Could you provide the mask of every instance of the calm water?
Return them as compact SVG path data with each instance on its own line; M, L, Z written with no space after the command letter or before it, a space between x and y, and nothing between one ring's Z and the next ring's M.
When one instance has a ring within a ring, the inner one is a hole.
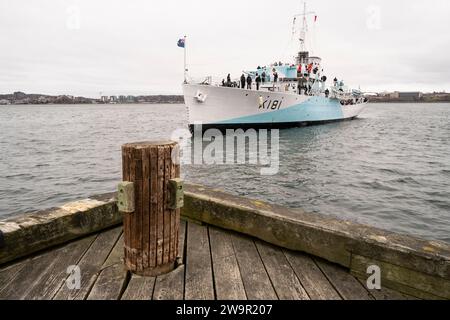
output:
M400 232L428 238L450 241L450 104L379 104L369 106L359 120L313 127L285 130L280 132L280 174L269 177L260 176L258 168L246 166L187 166L183 168L186 180L223 189L238 195L243 195L293 207L299 207ZM180 105L131 105L99 106L0 106L0 217L51 207L95 194L114 191L121 176L121 144L127 142L168 138L173 130L186 126L185 107Z

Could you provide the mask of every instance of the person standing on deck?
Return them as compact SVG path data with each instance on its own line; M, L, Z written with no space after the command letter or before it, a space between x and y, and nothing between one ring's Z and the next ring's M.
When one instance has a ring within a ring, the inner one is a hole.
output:
M300 94L305 93L305 89L307 80L306 80L303 76L298 79L298 93Z
M245 89L245 87L246 79L244 74L242 74L240 80L241 84L241 88L244 89Z
M267 72L263 71L262 76L262 82L264 85L266 78L266 73Z
M273 79L274 83L277 83L278 79L278 74L276 70L275 70L273 74L274 80Z
M227 76L227 86L230 87L231 87L231 76L229 73Z
M278 74L275 68L273 70L273 89L274 91L278 80Z
M322 89L323 90L325 90L326 86L327 77L324 75L321 77Z
M311 88L310 82L310 78L308 77L305 78L304 89L305 95L309 95L310 92L309 92Z
M252 77L249 75L248 74L247 81L247 89L250 90L252 89Z
M256 84L257 91L259 91L260 86L261 82L261 78L257 72L256 76L257 75L255 80Z
M309 76L312 72L313 67L313 63L311 63L307 66L307 71Z

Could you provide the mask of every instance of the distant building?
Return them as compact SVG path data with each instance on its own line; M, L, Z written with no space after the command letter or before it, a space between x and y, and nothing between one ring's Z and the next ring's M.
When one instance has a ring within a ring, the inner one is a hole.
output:
M425 94L428 95L435 97L444 97L448 96L448 92L447 94L444 90L443 92L435 92L431 94Z
M396 92L389 93L388 95L390 99L399 99L399 92L396 91Z
M126 103L127 97L123 95L120 95L119 98L119 103Z
M398 94L398 98L403 101L417 101L421 99L423 95L422 94L421 92L399 92Z
M109 97L107 96L102 96L101 98L101 102L105 103L109 103Z
M118 101L118 97L116 96L110 96L109 101L111 103L117 103Z
M28 96L25 93L21 92L14 92L13 97L14 95L14 100L21 100L26 98Z
M130 103L134 103L135 101L135 97L130 95L128 96L127 97L127 101L125 102Z

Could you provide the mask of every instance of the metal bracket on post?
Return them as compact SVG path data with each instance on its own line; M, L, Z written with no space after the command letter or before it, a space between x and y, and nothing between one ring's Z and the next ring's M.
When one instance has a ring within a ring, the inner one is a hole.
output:
M134 183L130 182L121 182L118 186L118 208L119 212L127 213L129 214L134 213L135 209Z
M184 205L184 182L182 179L178 178L177 179L173 179L169 180L168 189L169 187L169 195L170 193L168 208L172 210L181 209Z

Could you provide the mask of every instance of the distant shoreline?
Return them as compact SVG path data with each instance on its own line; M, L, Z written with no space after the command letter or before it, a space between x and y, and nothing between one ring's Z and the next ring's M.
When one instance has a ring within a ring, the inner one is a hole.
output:
M103 96L98 99L93 98L77 97L69 95L65 95L55 96L39 94L28 94L21 92L15 92L12 94L0 94L0 105L69 105L92 104L122 104L184 104L184 97L181 95L161 95L133 96L129 95L113 96ZM450 95L444 92L440 93L429 93L423 94L419 92L396 92L392 93L383 93L370 96L366 96L370 103L450 103Z
M77 97L69 95L64 95L56 96L37 94L28 94L21 92L16 92L12 94L0 94L0 105L63 105L86 104L166 104L173 104L184 103L184 97L181 95L159 95L137 96L126 95L116 96L103 96L98 99L81 97Z
M391 93L385 93L377 94L376 96L372 95L367 97L371 103L443 103L450 102L450 94L443 92L426 93L416 92L393 92Z
M68 105L66 106L75 105L87 105L85 106L94 105L108 105L112 106L117 105L145 105L172 104L174 105L179 104L184 104L184 102L137 102L135 103L24 103L4 104L0 104L0 107L7 106L28 106L26 105L33 106L57 106Z

